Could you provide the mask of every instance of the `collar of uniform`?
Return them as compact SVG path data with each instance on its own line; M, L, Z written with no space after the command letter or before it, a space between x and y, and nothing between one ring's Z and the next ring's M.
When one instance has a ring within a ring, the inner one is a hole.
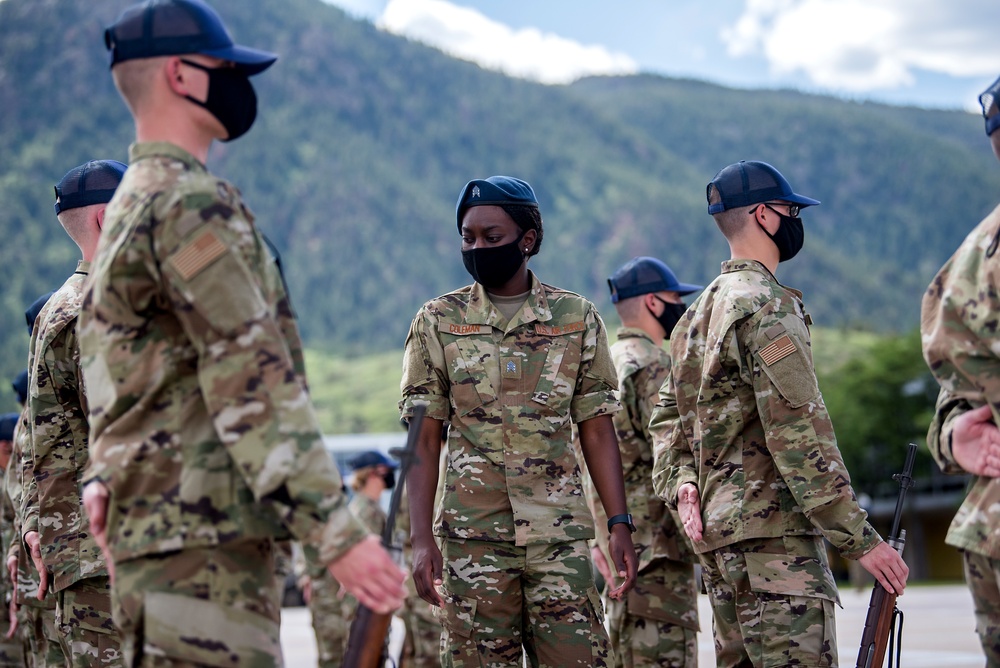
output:
M642 338L652 343L653 341L649 334L639 328L631 327L619 327L616 333L616 339L637 338Z
M142 159L158 157L165 157L183 162L187 168L196 170L207 171L204 165L190 153L177 145L167 142L136 142L129 146L129 160L130 164Z
M92 264L88 261L79 260L76 269L74 273L79 274L88 275Z
M763 274L772 280L777 281L773 274L759 261L750 259L733 259L722 262L721 273L730 273L740 271L755 271Z
M531 286L529 294L522 308L510 321L505 323L502 315L489 298L485 288L478 283L473 283L471 297L466 314L465 322L469 324L489 325L496 328L508 331L519 325L535 321L546 322L553 317L548 306L544 288L533 272L529 271Z
M800 299L802 298L802 293L796 289L785 286L759 261L747 259L732 259L722 263L721 273L723 274L741 271L753 271L763 274L770 280L780 285Z

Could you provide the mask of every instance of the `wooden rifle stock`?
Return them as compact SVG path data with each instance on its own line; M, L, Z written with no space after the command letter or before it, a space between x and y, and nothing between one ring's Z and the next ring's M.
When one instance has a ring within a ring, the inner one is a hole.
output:
M351 624L347 649L344 656L343 664L345 668L384 668L387 651L387 643L393 613L380 614L359 603L355 617ZM382 537L382 544L387 550L399 552L399 548L393 546L393 533L408 470L413 460L426 407L421 405L415 407L409 422L406 446L402 453L396 453L401 462L399 475L390 503L390 507Z
M874 585L864 626L856 668L882 668L887 648L892 647L892 636L897 616L901 627L902 615L896 607L897 595L888 591L877 581ZM906 531L899 528L905 496L908 489L912 484L912 471L917 445L910 443L903 472L892 477L901 485L888 542L901 556L904 548ZM892 660L890 649L890 665ZM901 646L896 651L901 652ZM896 659L898 665L898 653Z

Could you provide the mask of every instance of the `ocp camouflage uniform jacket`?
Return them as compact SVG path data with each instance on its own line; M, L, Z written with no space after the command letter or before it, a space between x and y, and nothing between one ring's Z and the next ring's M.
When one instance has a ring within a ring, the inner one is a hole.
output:
M846 558L859 558L881 542L856 500L813 369L809 334L800 293L782 286L761 263L749 260L724 261L721 275L699 296L674 328L671 344L672 370L653 415L651 426L655 455L654 484L660 496L676 507L677 488L690 481L699 490L704 538L693 546L700 554L746 539L822 533Z
M378 502L372 500L362 493L356 493L351 499L349 506L350 510L361 522L368 530L377 535L381 535L384 530L387 519L386 513L381 507Z
M84 482L101 479L110 489L108 536L115 561L244 539L287 538L289 533L302 542L309 562L329 563L368 534L348 510L339 475L324 447L306 386L301 342L279 272L236 188L212 175L190 154L167 142L132 145L131 164L107 209L97 257L86 286L79 326L81 352L90 408L91 458Z
M1000 207L996 207L968 236L932 281L923 299L921 328L924 357L941 387L935 418L928 433L928 448L945 473L966 473L955 461L951 447L951 437L954 420L966 411L988 402L992 407L994 423L1000 424L1000 333L997 329L1000 300L997 289L1000 284L1000 256L995 256L1000 232ZM965 499L952 522L946 537L947 544L993 558L1000 558L1000 481L994 478L974 477Z
M9 474L5 476L6 492L10 500L14 515L14 539L8 549L6 557L17 556L17 585L15 596L17 603L39 608L55 609L55 596L46 596L43 601L38 601L36 597L40 583L39 576L23 543L23 529L22 500L25 487L24 481L31 471L30 465L26 463L24 455L28 449L28 441L30 437L29 418L29 407L25 405L20 414L14 434L12 457L8 466Z
M641 572L654 561L663 558L689 563L696 561L689 542L681 532L665 503L655 493L652 482L653 455L649 430L649 421L661 387L670 371L670 357L663 347L655 345L650 337L640 329L624 327L617 331L617 340L610 347L613 362L618 374L619 398L623 409L613 416L622 462L627 503L637 529L632 538L638 558L638 567ZM606 525L607 517L598 499L592 478L588 474L585 478L587 498L599 529ZM608 532L597 530L597 542L610 566L611 560Z
M30 436L26 443L25 463L27 471L22 501L22 534L33 531L39 532L43 559L52 576L52 591L59 591L84 578L107 575L107 568L99 548L90 531L82 504L81 487L82 474L88 460L88 442L89 428L85 394L80 371L76 324L82 298L82 288L90 263L80 262L76 271L48 301L36 320L29 352L29 393L28 400Z
M427 302L416 315L407 338L403 369L401 413L408 418L415 404L427 403L427 417L450 423L443 494L435 524L435 535L448 538L511 542L518 546L590 539L594 534L593 521L583 496L580 473L572 447L572 424L620 410L615 394L616 380L603 323L593 305L579 295L543 284L532 273L530 294L522 308L507 323L478 283Z

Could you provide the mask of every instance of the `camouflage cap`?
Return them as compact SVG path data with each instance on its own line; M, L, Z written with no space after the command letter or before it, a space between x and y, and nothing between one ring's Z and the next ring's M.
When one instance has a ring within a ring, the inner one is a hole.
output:
M233 62L249 76L262 72L278 60L275 54L235 44L220 17L213 8L201 0L149 0L127 8L105 32L105 45L110 52L111 66L127 60L171 55L200 54Z

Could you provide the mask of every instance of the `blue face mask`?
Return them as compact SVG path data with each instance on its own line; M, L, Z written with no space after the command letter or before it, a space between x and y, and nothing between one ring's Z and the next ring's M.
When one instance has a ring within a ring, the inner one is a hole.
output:
M781 221L779 228L774 236L761 226L765 233L777 246L779 253L779 263L791 259L802 249L804 242L804 230L801 218L786 216L764 203L768 209L778 215Z

